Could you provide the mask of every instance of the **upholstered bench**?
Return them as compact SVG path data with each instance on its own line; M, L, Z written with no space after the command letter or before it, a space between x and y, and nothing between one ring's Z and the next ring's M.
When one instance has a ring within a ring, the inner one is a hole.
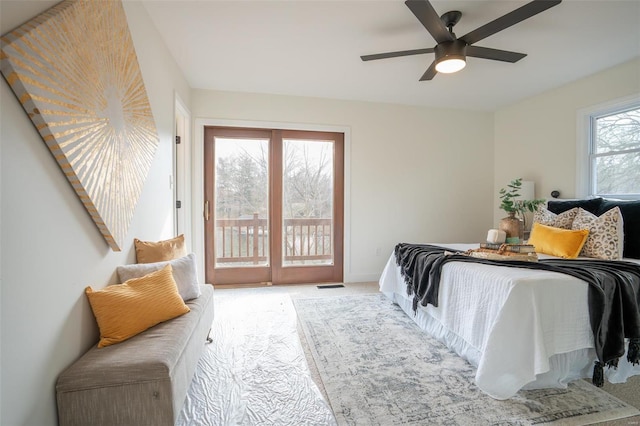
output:
M56 387L59 422L60 426L73 425L133 425L137 426L150 425L174 425L182 407L213 320L213 285L201 285L201 296L186 302L191 312L157 325L123 342L102 348L93 347L59 376Z

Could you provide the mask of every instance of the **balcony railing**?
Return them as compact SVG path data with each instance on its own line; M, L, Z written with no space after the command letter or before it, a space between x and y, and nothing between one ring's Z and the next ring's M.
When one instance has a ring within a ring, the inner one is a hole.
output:
M317 261L332 260L332 219L301 218L284 219L283 225L284 239L285 240L283 257L284 262Z
M268 219L259 219L257 214L254 214L252 218L248 219L244 218L230 219L217 219L215 234L218 242L216 252L216 264L239 263L250 263L255 265L266 262L269 244L268 235Z
M216 257L216 265L240 264L253 265L266 264L269 250L269 239L268 220L259 218L255 213L252 218L222 219L216 219L216 236L217 240ZM284 245L283 260L285 264L327 264L333 259L332 234L332 219L302 218L294 219L284 219L283 226L283 237Z

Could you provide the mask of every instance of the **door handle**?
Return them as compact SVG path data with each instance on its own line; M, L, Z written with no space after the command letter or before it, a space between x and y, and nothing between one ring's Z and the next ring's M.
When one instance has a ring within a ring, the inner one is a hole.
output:
M209 221L209 214L210 216L209 209L209 200L205 201L204 210L204 217L205 221Z

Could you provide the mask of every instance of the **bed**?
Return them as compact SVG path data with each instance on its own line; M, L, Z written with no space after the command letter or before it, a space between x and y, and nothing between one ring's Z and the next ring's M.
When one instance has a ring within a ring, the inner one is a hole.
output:
M475 263L449 262L442 266L437 307L430 305L420 306L414 311L413 297L408 295L405 281L392 253L379 279L380 291L396 303L425 331L442 342L477 368L475 380L477 387L495 399L509 399L521 389L564 387L571 381L592 376L596 354L588 307L588 286L586 282L573 276L544 270L513 268ZM605 378L612 383L625 382L629 376L640 374L640 365L633 365L621 356L617 368L604 368ZM454 250L466 250L479 246L466 244L435 244ZM638 259L626 258L622 260L640 263ZM541 259L551 257L539 253Z

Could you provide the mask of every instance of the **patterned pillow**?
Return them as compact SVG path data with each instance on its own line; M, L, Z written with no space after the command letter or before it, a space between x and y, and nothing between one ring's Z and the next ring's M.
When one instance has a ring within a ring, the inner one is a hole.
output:
M533 221L535 223L539 223L548 226L564 229L572 229L572 224L578 212L578 208L576 207L562 213L558 214L552 212L542 206L541 206L534 212Z
M640 259L640 200L624 200L603 199L600 210L595 214L599 215L616 206L620 208L624 223L623 222L624 240L623 257Z
M623 219L619 207L614 207L598 217L580 207L572 225L572 229L589 229L589 235L580 254L581 256L597 258L608 260L617 260L622 258L623 244L624 237L623 232Z

